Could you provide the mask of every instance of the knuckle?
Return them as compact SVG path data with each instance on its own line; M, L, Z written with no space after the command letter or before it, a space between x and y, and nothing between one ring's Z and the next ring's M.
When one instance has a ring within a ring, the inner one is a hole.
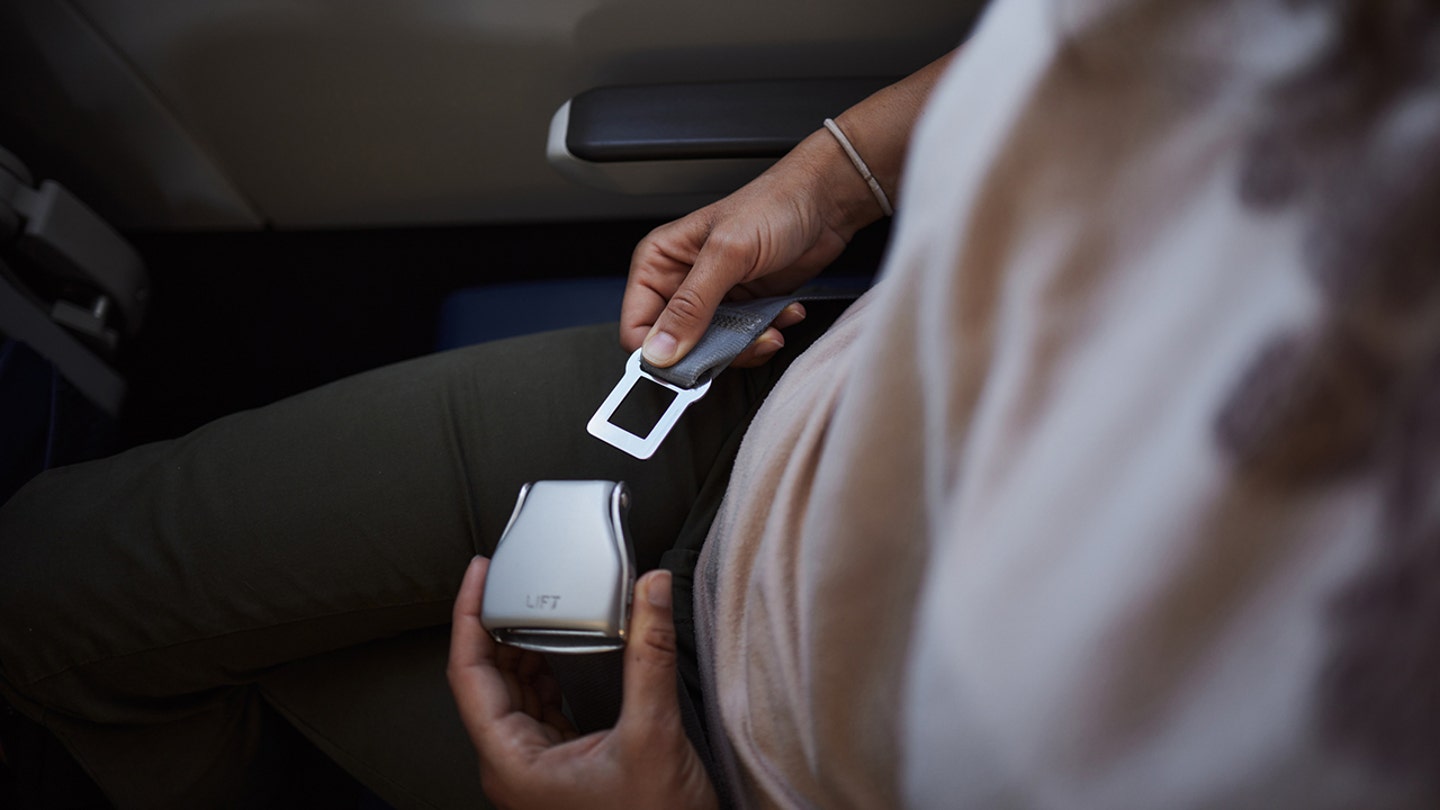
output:
M664 236L663 227L653 230L640 241L636 245L632 252L632 267L642 264L652 255L660 252L659 242Z
M673 660L677 654L677 643L675 629L667 623L661 623L648 626L641 635L640 640L647 652L654 660L663 661Z
M708 323L708 309L701 295L692 288L681 288L669 301L666 308L666 313L672 322L683 327L696 327Z
M715 253L717 258L728 265L743 264L748 262L753 250L753 240L727 231L717 231L711 235L705 247Z

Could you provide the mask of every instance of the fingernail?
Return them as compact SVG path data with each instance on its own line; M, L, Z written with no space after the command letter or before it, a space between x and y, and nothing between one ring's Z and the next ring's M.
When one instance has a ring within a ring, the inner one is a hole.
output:
M661 331L649 336L643 344L642 351L644 359L654 365L663 366L669 363L676 351L678 345L675 337L667 332Z
M669 609L672 605L672 592L671 577L668 571L651 575L647 582L646 599L652 606L662 609Z

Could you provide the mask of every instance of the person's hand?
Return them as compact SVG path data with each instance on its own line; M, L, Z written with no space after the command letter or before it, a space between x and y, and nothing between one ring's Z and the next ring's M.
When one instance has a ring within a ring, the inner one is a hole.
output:
M834 260L858 229L884 215L859 172L830 133L819 129L758 178L719 202L657 229L642 240L633 254L621 315L621 345L629 352L643 345L646 361L666 368L681 359L702 337L718 305L727 298L746 299L792 293ZM837 121L891 199L898 199L897 188L910 131L931 89L952 56L948 54L915 73L869 97L837 117ZM804 318L804 309L793 304L734 363L755 366L784 345L780 330Z
M763 175L724 199L653 231L639 243L633 255L621 315L621 344L629 352L644 345L646 361L664 368L681 359L702 337L718 305L726 299L746 299L790 293L815 276L841 253L855 231L882 215L877 204L844 153L827 132L818 131ZM784 345L780 330L799 322L806 314L799 303L791 305L735 362L735 366L757 365Z
M448 676L463 721L479 754L482 788L499 808L574 810L578 808L718 808L718 800L705 770L683 730L676 693L676 644L670 604L670 574L657 570L637 582L625 659L622 712L614 729L581 737L560 711L560 691L540 654L496 644L480 624L480 609L488 560L477 556L468 569L455 604Z

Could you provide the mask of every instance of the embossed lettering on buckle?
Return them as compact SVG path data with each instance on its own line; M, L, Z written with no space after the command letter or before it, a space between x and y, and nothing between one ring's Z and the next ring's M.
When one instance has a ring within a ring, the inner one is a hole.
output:
M628 359L623 377L587 423L587 430L590 434L639 459L647 459L652 455L677 422L684 410L708 391L711 381L707 380L690 389L684 389L657 378L643 370L641 366L641 350L637 349ZM647 435L641 437L611 422L611 418L641 377L674 393L675 397Z

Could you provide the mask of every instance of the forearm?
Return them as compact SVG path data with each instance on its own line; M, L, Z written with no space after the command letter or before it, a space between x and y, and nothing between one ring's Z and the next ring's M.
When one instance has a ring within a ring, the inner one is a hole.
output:
M892 202L897 199L911 132L936 82L956 52L952 51L902 80L879 91L838 115L834 119ZM817 185L828 195L827 206L837 219L831 224L851 233L883 216L879 203L834 136L824 129L818 129L797 146L793 156L804 161L816 175Z

